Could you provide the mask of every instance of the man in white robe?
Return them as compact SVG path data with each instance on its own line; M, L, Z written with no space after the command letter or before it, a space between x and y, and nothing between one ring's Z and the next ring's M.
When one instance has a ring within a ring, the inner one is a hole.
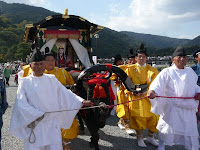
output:
M68 90L58 81L54 75L44 74L43 73L45 69L45 62L40 52L37 52L32 55L31 62L32 60L31 66L33 73L27 77L21 79L21 82L18 88L17 95L12 114L11 122L9 131L13 135L17 137L25 140L24 145L24 150L63 150L62 145L61 128L66 129L70 127L76 114L83 104L87 106L91 106L91 102L85 100ZM74 110L72 111L64 111L66 110Z
M197 126L196 109L198 108L198 104L196 100L199 100L200 98L197 93L200 93L200 87L196 84L198 79L196 74L191 68L185 67L187 61L187 57L182 47L176 47L178 48L174 51L172 60L174 65L168 68L162 70L150 86L149 90L148 95L151 99L150 98L151 104L151 112L155 113L156 115L160 115L159 120L157 126L158 131L159 129L159 143L158 150L165 150L165 144L172 146L174 144L179 144L184 145L186 149L195 150L199 150L199 146L198 135L199 137ZM155 99L156 95L162 96L179 97L196 97L193 99L180 99L174 98L168 99L160 98L156 98Z

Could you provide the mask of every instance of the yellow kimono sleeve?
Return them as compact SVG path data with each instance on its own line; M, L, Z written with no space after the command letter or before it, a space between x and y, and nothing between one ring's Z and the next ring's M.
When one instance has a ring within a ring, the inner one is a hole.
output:
M61 129L62 137L62 138L67 139L74 139L78 137L79 128L78 121L74 118L72 125L70 128L71 129Z
M66 85L73 85L74 83L74 81L71 75L65 70L64 69L64 73L66 78Z
M159 73L159 72L156 68L150 67L149 70L147 77L148 78L147 83L149 87L150 85Z
M22 68L24 72L23 73L22 77L25 77L32 73L33 71L30 66L31 65L25 65L27 66L23 66Z

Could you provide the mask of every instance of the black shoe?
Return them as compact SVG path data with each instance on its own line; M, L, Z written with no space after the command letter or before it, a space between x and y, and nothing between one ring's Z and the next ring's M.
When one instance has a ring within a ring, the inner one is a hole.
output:
M90 148L95 148L95 150L99 150L99 146L97 145L95 145L91 142L89 142Z
M94 148L96 146L91 142L89 142L90 148Z
M95 150L100 150L99 147L95 147Z

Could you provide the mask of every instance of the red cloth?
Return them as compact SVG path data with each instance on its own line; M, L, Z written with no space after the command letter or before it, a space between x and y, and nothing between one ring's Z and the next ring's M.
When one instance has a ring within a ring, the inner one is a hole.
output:
M99 79L102 77L106 77L107 75L107 73L103 74L95 73L93 73L92 78L94 79L89 80L86 82L88 85L93 84L97 84L94 89L93 94L93 98L97 98L99 95L99 97L104 98L108 97L107 96L105 97L106 94L104 89L102 89L104 88L100 86L100 87L98 86L102 83L106 83L109 81L106 79ZM115 99L115 95L112 89L111 85L109 85L109 90L110 100L112 104L116 98ZM113 66L110 64L106 64L108 68L110 68ZM101 97L99 92L102 92L101 95L102 93Z
M101 83L97 83L95 87L94 86L93 94L93 98L97 99L102 98L106 98L107 96L104 89L101 85Z
M110 70L112 66L112 64L105 63L106 67L107 66Z
M18 80L18 74L16 72L15 76L14 81Z
M111 86L110 84L109 88L110 96L111 103L112 101L114 104L114 101L116 98Z

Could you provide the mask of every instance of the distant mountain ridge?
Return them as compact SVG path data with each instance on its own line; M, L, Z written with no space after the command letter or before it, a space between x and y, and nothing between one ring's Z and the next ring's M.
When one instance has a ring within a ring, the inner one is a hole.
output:
M194 49L200 47L200 35L192 40L186 39L180 39L167 37L163 36L139 33L132 32L128 31L123 31L119 32L108 28L105 28L99 32L99 39L93 39L92 45L93 49L93 54L97 53L96 52L96 46L97 50L98 57L109 58L116 55L118 53L125 57L129 54L129 49L132 48L137 51L140 43L143 42L146 48L149 56L154 56L171 55L171 51L179 45L181 45L187 48L187 53L190 54L192 53ZM45 9L41 7L37 7L28 5L15 3L13 4L9 4L0 0L0 53L6 54L10 47L23 41L25 26L25 24L30 23L35 23L40 21L48 16L54 15L58 13ZM10 50L10 54L15 53ZM193 46L193 48L190 47Z
M129 49L132 48L136 51L142 41L139 40L131 37L131 36L108 28L105 28L99 32L99 38L97 44L98 50L98 56L101 57L105 56L110 57L117 55L115 54L120 54L124 57L127 57L129 54ZM158 49L155 47L150 46L152 45L145 44L145 48L147 48L149 52ZM94 51L95 51L96 45L96 41L97 40L93 39ZM93 53L95 54L95 52Z
M42 19L47 18L45 17L53 15L55 14L59 14L54 12L41 7L37 7L24 4L15 3L11 4L1 1L0 2L0 6L1 16L3 16L9 19L12 23L17 24L18 24L24 21L25 20L30 21L35 23L36 22L40 21Z
M187 43L186 45L189 46L193 45L194 46L195 45L200 46L200 36L197 36L197 37Z
M125 31L121 31L121 33L124 33L134 38L144 42L145 43L158 48L175 47L180 46L178 45L183 45L187 44L190 40L188 39L182 39L172 38L164 36L155 35L139 33Z

